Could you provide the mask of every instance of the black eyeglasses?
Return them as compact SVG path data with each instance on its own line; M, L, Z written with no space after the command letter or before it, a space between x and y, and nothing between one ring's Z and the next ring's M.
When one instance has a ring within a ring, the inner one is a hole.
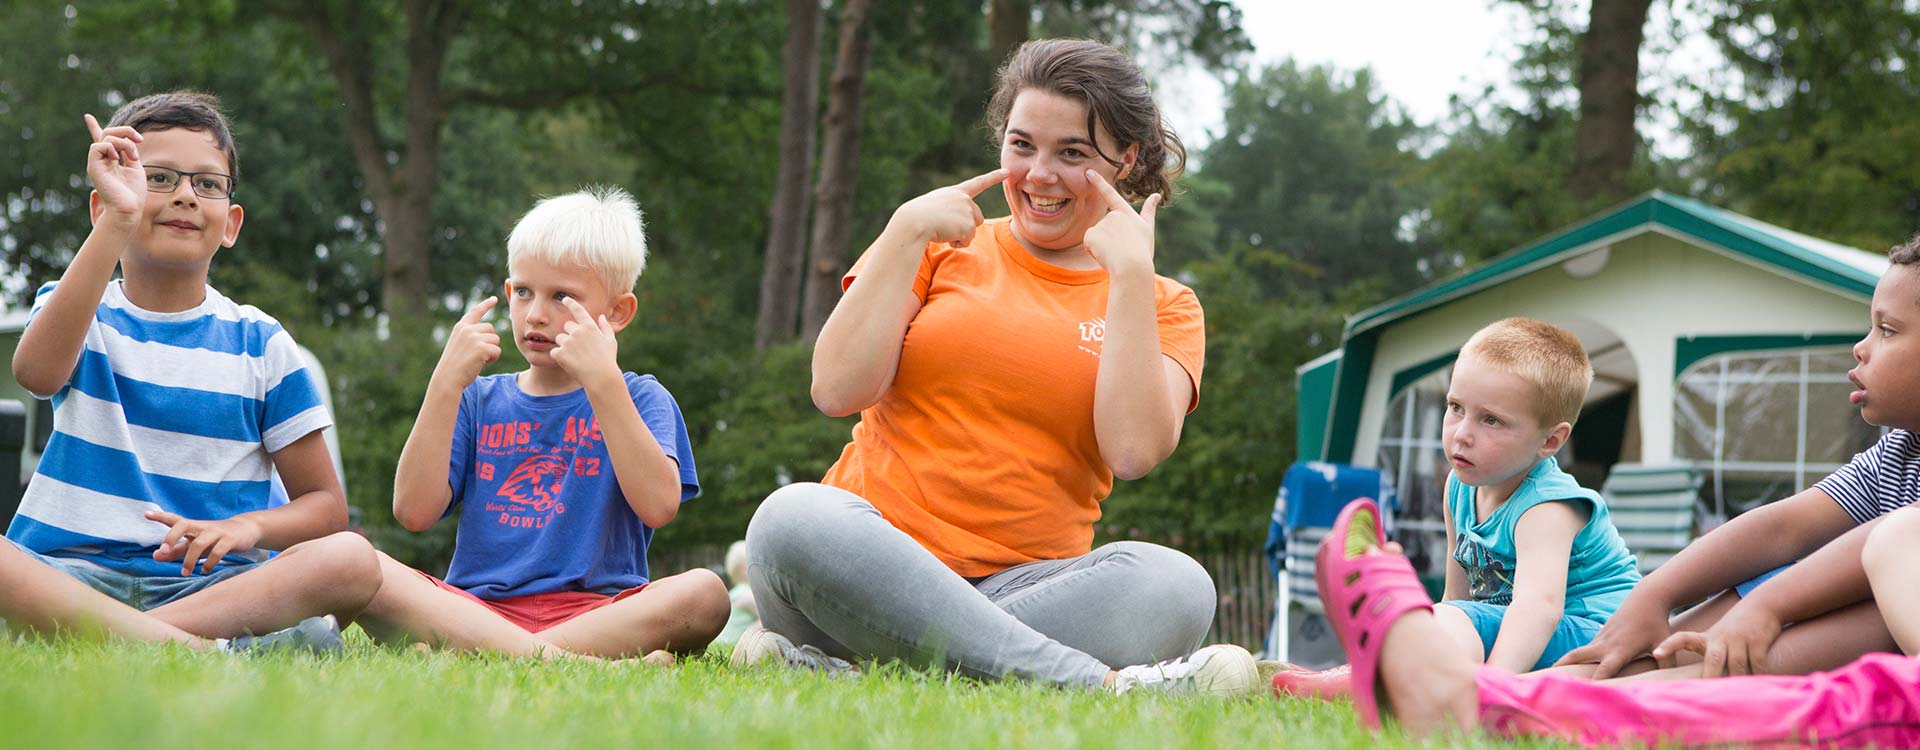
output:
M173 193L184 179L196 195L210 199L231 199L237 179L229 175L213 172L188 172L161 166L145 166L147 188L150 192Z

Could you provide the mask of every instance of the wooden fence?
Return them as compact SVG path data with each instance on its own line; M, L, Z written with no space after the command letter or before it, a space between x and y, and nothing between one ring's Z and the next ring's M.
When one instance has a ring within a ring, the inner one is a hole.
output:
M1278 591L1276 581L1270 575L1267 560L1257 547L1245 546L1203 550L1186 550L1207 569L1214 580L1219 602L1207 643L1234 643L1257 652L1263 647L1273 616ZM698 567L707 567L720 573L728 544L698 544L651 550L650 569L654 577L663 577Z

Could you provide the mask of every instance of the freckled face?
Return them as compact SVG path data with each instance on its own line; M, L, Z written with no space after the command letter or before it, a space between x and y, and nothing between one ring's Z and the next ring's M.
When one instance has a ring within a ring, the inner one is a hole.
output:
M1099 155L1103 153L1130 164L1136 148L1123 148L1102 126L1096 134L1087 133L1087 107L1079 100L1031 88L1018 93L1011 107L1001 147L1001 165L1009 174L1002 186L1012 214L1013 231L1023 243L1042 250L1070 250L1082 245L1085 233L1105 216L1107 207L1085 173L1090 168L1111 184L1121 170ZM1092 138L1098 138L1098 151Z
M1548 435L1547 426L1541 425L1533 410L1539 395L1535 386L1518 375L1484 365L1471 355L1463 354L1455 365L1448 392L1442 439L1451 468L1462 482L1474 487L1500 484L1531 468Z

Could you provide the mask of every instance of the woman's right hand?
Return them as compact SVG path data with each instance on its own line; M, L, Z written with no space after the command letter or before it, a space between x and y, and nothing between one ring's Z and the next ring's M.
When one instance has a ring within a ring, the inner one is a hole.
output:
M888 224L887 232L916 238L921 245L930 242L946 242L955 247L967 247L979 226L984 223L984 216L974 198L992 186L1003 181L1007 175L1006 169L997 169L954 185L938 188L911 200L897 208Z

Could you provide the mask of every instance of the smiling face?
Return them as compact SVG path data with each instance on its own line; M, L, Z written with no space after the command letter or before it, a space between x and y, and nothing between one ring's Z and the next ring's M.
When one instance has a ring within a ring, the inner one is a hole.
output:
M1475 487L1517 485L1538 460L1555 454L1570 430L1569 424L1541 425L1539 416L1540 388L1516 374L1486 365L1470 353L1463 353L1455 364L1448 392L1442 440L1451 468L1462 483Z
M123 262L137 269L189 270L197 268L203 271L220 248L234 245L243 220L243 210L229 198L206 198L196 194L184 179L169 193L147 191L140 225L136 229ZM142 133L144 140L138 146L143 165L168 167L179 171L228 173L229 160L212 133L181 127ZM95 219L101 208L95 199Z
M1869 423L1885 427L1912 430L1920 429L1920 266L1895 264L1890 266L1878 283L1871 304L1871 328L1866 337L1854 346L1853 353L1858 364L1847 375L1857 389L1850 394L1850 402L1861 408L1862 418Z
M1086 232L1104 217L1108 209L1085 172L1091 168L1110 184L1133 162L1138 147L1123 148L1103 127L1091 135L1087 130L1087 106L1075 99L1034 88L1020 91L1011 106L1001 144L1000 164L1009 174L1002 186L1012 214L1012 228L1017 238L1031 249L1054 251L1072 250L1081 246ZM1100 156L1117 156L1123 165L1116 166Z
M575 316L562 300L572 299L583 307L588 315L595 319L605 314L615 331L621 330L632 318L638 302L632 292L616 295L609 291L599 275L584 266L558 265L531 254L511 259L505 288L515 345L533 368L554 367L556 363L551 354L556 339Z

